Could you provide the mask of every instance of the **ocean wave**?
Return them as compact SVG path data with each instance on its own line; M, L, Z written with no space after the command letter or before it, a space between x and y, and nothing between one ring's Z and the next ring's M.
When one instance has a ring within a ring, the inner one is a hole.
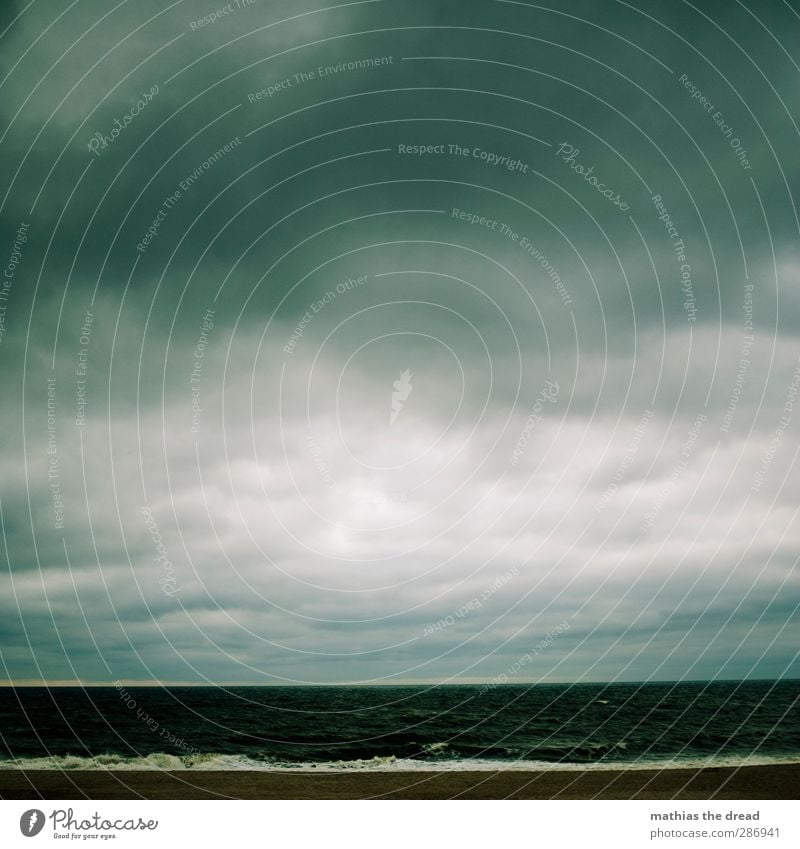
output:
M434 743L424 744L422 747L422 752L425 756L433 758L439 758L443 756L448 752L449 744L445 742L436 742Z
M92 756L59 756L0 760L0 769L68 771L83 770L130 771L247 771L307 772L397 771L485 771L490 772L511 771L596 770L693 769L713 767L738 767L800 762L800 755L772 756L742 756L696 757L684 759L650 759L619 761L605 759L601 762L588 763L478 758L423 760L385 756L362 759L316 762L288 762L275 759L209 752L181 756L165 753L152 753L145 756L127 756L111 754Z

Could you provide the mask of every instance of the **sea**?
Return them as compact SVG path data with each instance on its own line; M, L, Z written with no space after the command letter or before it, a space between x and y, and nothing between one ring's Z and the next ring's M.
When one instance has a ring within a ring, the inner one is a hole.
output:
M779 681L648 683L423 686L201 687L0 687L0 768L59 769L352 771L357 770L460 770L655 768L761 764L800 761L800 680Z

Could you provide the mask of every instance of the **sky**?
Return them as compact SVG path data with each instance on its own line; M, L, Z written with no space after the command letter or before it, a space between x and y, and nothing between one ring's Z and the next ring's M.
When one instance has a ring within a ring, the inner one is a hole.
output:
M383 684L423 682L676 680L797 677L800 506L800 241L797 77L800 10L796 2L543 2L421 0L332 2L15 2L0 5L0 332L0 678L4 683Z

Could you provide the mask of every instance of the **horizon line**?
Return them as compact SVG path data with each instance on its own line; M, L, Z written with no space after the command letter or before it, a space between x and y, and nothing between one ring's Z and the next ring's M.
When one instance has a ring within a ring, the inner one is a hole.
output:
M0 681L0 688L18 689L23 688L107 688L116 689L120 687L161 688L231 688L235 687L264 688L337 687L390 687L394 686L413 687L483 686L494 683L493 689L517 686L543 686L638 684L740 683L759 682L800 681L800 677L782 676L778 677L659 679L571 680L558 680L554 681L532 680L508 681L503 683L493 682L493 679L464 681L404 680L389 682L286 682L276 683L222 682L217 683L201 682L141 680L131 679L119 679L115 681L96 681L62 680L48 681L44 680Z

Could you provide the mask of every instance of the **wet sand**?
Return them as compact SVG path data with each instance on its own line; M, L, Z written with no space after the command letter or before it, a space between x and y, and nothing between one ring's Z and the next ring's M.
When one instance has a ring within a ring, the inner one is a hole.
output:
M795 799L800 798L800 763L757 766L692 769L635 770L460 772L292 772L288 773L243 771L100 771L0 770L0 799L203 799L218 798L249 799L366 799L370 798L431 799Z

